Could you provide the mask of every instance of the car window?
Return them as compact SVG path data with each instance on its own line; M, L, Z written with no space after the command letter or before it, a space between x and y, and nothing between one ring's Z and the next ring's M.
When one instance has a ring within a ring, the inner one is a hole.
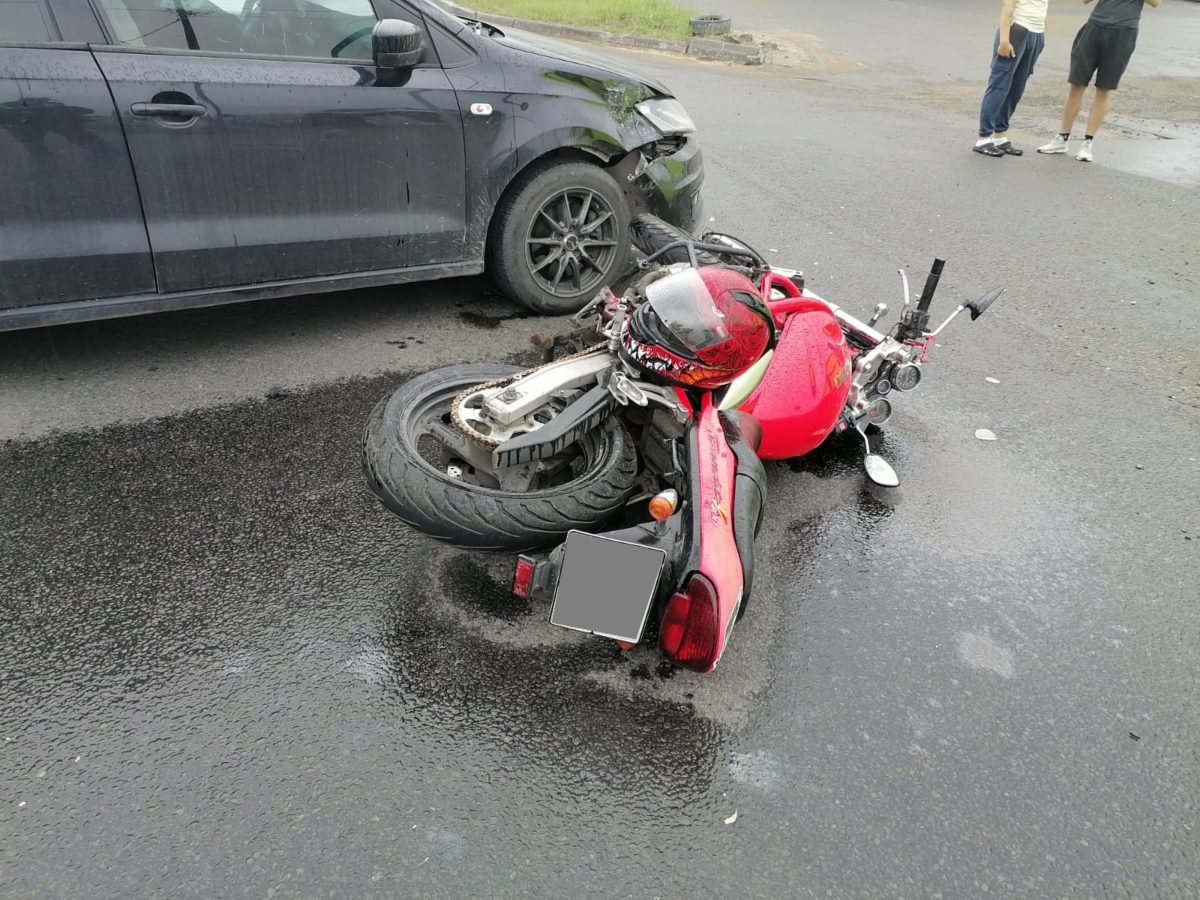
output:
M48 16L44 15L41 0L0 0L0 41L27 42L46 42L59 40L56 31L48 21Z
M98 0L117 44L128 47L193 50L260 55L371 60L371 32L377 20L370 0Z
M473 52L457 38L451 35L434 22L429 22L429 33L441 65L445 68L453 68L473 63L477 58Z

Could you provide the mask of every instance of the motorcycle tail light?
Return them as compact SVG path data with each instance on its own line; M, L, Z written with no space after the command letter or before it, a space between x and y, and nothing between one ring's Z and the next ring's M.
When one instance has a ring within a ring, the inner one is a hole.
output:
M524 555L518 557L513 582L512 591L515 595L524 599L529 599L534 571L534 561Z
M716 589L704 575L693 574L684 587L670 598L660 628L660 647L666 656L677 665L698 672L709 672L715 664L719 651L718 603Z

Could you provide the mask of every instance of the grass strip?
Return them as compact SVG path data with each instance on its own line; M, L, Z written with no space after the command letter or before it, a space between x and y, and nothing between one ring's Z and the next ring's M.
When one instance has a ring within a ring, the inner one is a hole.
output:
M462 6L510 17L536 20L620 33L675 40L686 40L690 35L690 19L694 14L690 9L670 0L459 0Z

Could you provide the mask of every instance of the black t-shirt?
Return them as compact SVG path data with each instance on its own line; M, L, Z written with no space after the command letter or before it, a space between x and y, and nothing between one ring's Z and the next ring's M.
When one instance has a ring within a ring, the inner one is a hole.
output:
M1144 4L1143 0L1098 0L1090 18L1091 22L1109 27L1137 28Z

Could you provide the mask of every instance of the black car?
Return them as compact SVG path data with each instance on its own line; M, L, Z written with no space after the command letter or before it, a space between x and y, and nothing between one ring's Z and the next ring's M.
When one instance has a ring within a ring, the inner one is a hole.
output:
M691 119L665 86L565 45L455 17L426 0L0 0L0 330L486 272L511 296L541 313L574 311L623 268L630 215L647 210L687 229L699 218L702 162Z

